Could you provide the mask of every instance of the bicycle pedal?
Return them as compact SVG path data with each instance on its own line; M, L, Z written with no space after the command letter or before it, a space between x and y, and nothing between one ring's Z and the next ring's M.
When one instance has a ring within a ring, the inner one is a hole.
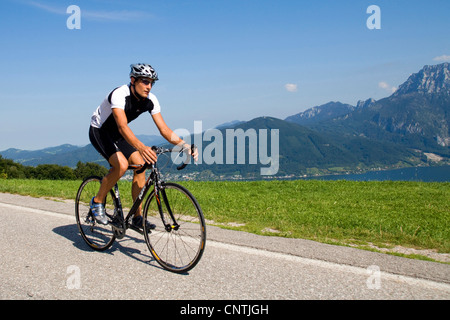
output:
M95 222L95 219L94 218L91 210L89 210L89 211L85 218L85 223L89 223L87 224Z

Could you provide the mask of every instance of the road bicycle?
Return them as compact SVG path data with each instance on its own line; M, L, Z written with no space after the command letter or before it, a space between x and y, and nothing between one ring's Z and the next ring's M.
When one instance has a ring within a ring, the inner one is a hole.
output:
M165 269L177 273L184 273L192 269L200 260L205 249L206 235L206 229L205 220L200 205L193 195L184 187L176 183L166 182L161 179L161 174L156 164L147 164L141 165L130 165L128 170L137 170L138 174L150 168L150 173L144 185L125 219L117 183L109 193L104 203L109 223L105 225L97 223L90 209L89 202L98 192L102 178L97 176L91 176L83 180L77 194L75 204L76 221L81 235L85 242L95 250L102 251L110 248L116 239L122 239L129 228L144 235L145 241L154 259ZM185 150L178 147L170 149L158 147L152 147L158 157L164 153L178 152L177 157L185 153L186 160L177 167L179 171L187 165L190 157ZM141 203L144 203L142 213L144 219L143 230L137 228L132 225L131 220ZM150 230L145 220L157 226L155 229ZM153 185L153 190L146 199L145 197Z

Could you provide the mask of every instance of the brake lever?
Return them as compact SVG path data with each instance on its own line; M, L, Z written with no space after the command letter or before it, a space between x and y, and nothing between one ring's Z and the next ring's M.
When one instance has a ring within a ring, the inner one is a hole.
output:
M195 149L197 149L197 145L196 147L193 143L191 146L191 154L187 156L185 161L179 166L178 165L177 170L181 170L185 168L187 166L190 159L190 155L191 157L192 155L193 154ZM179 153L184 152L185 149L182 149Z

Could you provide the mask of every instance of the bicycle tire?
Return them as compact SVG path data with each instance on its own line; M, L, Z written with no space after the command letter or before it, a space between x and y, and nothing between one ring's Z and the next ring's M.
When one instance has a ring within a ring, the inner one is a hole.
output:
M95 176L91 176L83 180L78 190L75 203L75 212L78 228L81 235L85 242L93 249L99 251L103 251L109 248L114 242L116 237L111 226L107 225L98 224L93 217L89 207L89 203L99 190L102 178ZM107 215L112 216L115 209L115 196L112 190L111 190L104 203L106 209Z
M150 194L145 203L143 213L144 219L157 226L155 229L147 230L144 222L144 234L145 240L150 251L155 260L165 269L177 273L184 273L195 267L202 257L205 248L206 238L206 229L205 220L200 206L195 198L187 189L180 185L173 183L162 183L160 195L165 191L166 197L160 196L161 205L166 222L172 224L172 228L167 228L162 221L154 191ZM168 208L170 208L178 224L178 228L174 228L172 219L168 213Z

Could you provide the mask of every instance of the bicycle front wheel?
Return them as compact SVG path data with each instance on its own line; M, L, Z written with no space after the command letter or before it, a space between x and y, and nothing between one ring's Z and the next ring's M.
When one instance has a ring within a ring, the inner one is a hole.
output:
M77 193L75 204L75 211L77 224L82 237L89 246L94 249L100 251L106 250L112 245L115 240L115 236L110 225L103 225L96 222L89 205L92 198L96 195L99 190L102 178L95 176L91 176L83 181ZM114 201L114 193L111 191L107 196L104 204L106 209L107 215L112 216L115 208Z
M205 248L206 236L206 227L202 211L197 201L194 197L186 188L174 183L164 183L157 196L154 191L150 195L145 204L143 214L145 219L157 227L152 230L146 230L144 222L144 232L145 240L152 255L159 264L167 270L177 273L183 273L192 269L200 260Z

